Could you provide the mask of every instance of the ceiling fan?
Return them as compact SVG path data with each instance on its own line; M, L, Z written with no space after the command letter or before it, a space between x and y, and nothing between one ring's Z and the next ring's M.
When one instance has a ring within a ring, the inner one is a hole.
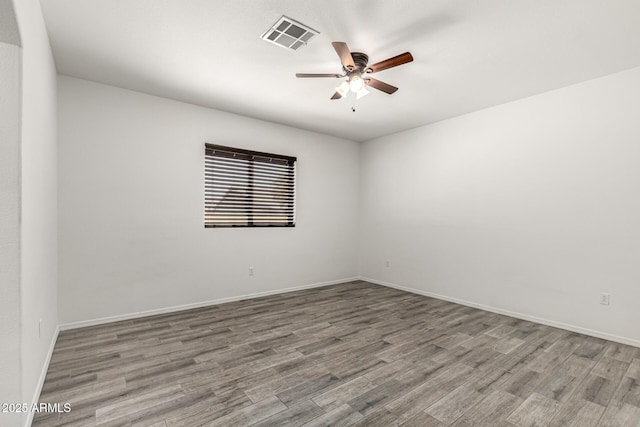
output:
M369 66L368 64L369 56L360 52L351 52L345 42L333 42L332 45L336 51L342 63L343 74L296 73L296 77L301 78L313 78L322 77L339 78L348 77L336 89L336 91L331 98L333 100L345 97L350 91L356 93L356 100L368 94L365 86L372 87L388 94L394 94L399 88L376 79L367 76L367 75L408 63L413 61L413 57L410 52L406 52L401 54Z

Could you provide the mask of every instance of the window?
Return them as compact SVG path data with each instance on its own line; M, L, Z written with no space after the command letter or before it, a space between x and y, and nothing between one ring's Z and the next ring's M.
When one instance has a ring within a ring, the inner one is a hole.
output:
M295 225L295 157L272 154L210 144L205 144L205 227L291 227Z

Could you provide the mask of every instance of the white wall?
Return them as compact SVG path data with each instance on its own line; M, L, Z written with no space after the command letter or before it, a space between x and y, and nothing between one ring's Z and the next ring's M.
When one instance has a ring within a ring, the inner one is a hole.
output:
M56 72L39 3L35 0L14 2L2 0L0 4L2 29L0 37L12 44L0 43L0 138L0 298L1 350L0 355L0 402L25 403L36 402L47 367L48 357L55 340L58 323L57 312L57 187ZM29 423L30 414L4 414L0 415L0 425L9 426Z
M640 345L640 196L640 119L640 68L623 72L365 143L362 148L360 270L363 276L388 283L591 330L602 335L617 336ZM599 304L599 292L611 293L611 306Z
M20 231L19 226L20 204L20 107L21 52L18 46L0 42L0 259L0 402L21 402L20 363ZM0 414L0 425L18 425L19 414Z
M15 16L12 0L0 0L0 42L12 45L19 46L21 45L19 29Z
M343 279L357 276L356 243L359 145L353 142L64 76L58 78L59 104L59 201L60 313L61 323L77 322ZM298 156L296 228L203 229L204 142ZM248 266L255 266L255 276L249 277Z
M50 348L53 343L58 323L57 301L57 134L56 71L42 14L38 0L14 1L15 10L22 42L22 120L21 157L21 283L22 357L22 401L30 404L37 395ZM42 320L42 328L39 334L39 320Z

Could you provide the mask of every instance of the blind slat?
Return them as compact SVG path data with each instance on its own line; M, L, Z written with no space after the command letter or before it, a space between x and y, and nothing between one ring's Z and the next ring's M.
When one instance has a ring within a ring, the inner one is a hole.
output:
M243 176L215 174L205 174L205 182L209 184L228 182L236 183L240 185L248 185L254 182L258 182L261 184L271 186L276 185L290 187L293 183L294 179L279 179L267 178L260 176Z
M260 174L246 170L240 171L236 171L228 169L218 168L205 168L205 177L222 176L233 176L237 178L245 179L249 179L251 177L258 177L264 180L285 180L290 181L294 180L294 176L291 174L278 173L276 174Z
M293 194L253 194L253 196L244 196L240 194L235 194L232 196L227 195L226 192L219 192L215 193L205 193L205 202L218 203L223 199L231 201L241 201L254 200L260 202L269 202L274 203L278 202L289 201L293 202Z
M293 192L290 185L285 185L275 184L271 185L264 183L251 183L243 184L229 180L221 180L217 183L205 182L205 189L210 188L214 189L215 188L236 192L241 191L246 192L250 192L252 188L257 191L270 192L268 193Z
M292 173L288 171L258 171L254 169L237 169L218 167L211 167L207 166L205 169L205 174L209 175L213 174L220 175L230 175L240 177L260 176L264 179L293 179L294 177Z
M267 206L269 205L257 206L255 207L254 211L271 212L281 212L288 211L293 212L293 204L277 206ZM238 210L238 206L232 205L216 205L218 206L205 208L205 212L215 213L218 212L234 211L234 212ZM250 205L240 205L246 214L246 209L253 207Z
M207 159L205 159L206 163L211 164L222 164L230 166L239 167L244 167L252 161L250 160L235 158L226 158L210 157ZM285 162L280 163L268 162L258 162L254 161L253 165L256 169L265 170L287 170L290 166Z
M293 205L293 199L282 199L264 198L256 200L242 199L237 199L231 200L224 198L218 198L216 199L210 199L210 204L214 204L239 205L250 205L254 204L261 205L283 205L281 204Z
M231 160L220 160L216 159L216 160L205 161L205 166L210 167L223 167L231 169L241 170L247 168L250 162ZM290 166L284 165L265 164L253 163L253 170L269 173L285 173L290 170Z

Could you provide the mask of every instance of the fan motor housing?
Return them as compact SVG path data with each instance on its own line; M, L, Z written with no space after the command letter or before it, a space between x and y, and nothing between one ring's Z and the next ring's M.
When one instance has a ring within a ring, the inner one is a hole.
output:
M353 59L354 65L355 63L355 68L351 70L348 69L343 66L343 69L346 74L349 75L355 72L365 73L369 58L367 54L360 52L350 52Z

